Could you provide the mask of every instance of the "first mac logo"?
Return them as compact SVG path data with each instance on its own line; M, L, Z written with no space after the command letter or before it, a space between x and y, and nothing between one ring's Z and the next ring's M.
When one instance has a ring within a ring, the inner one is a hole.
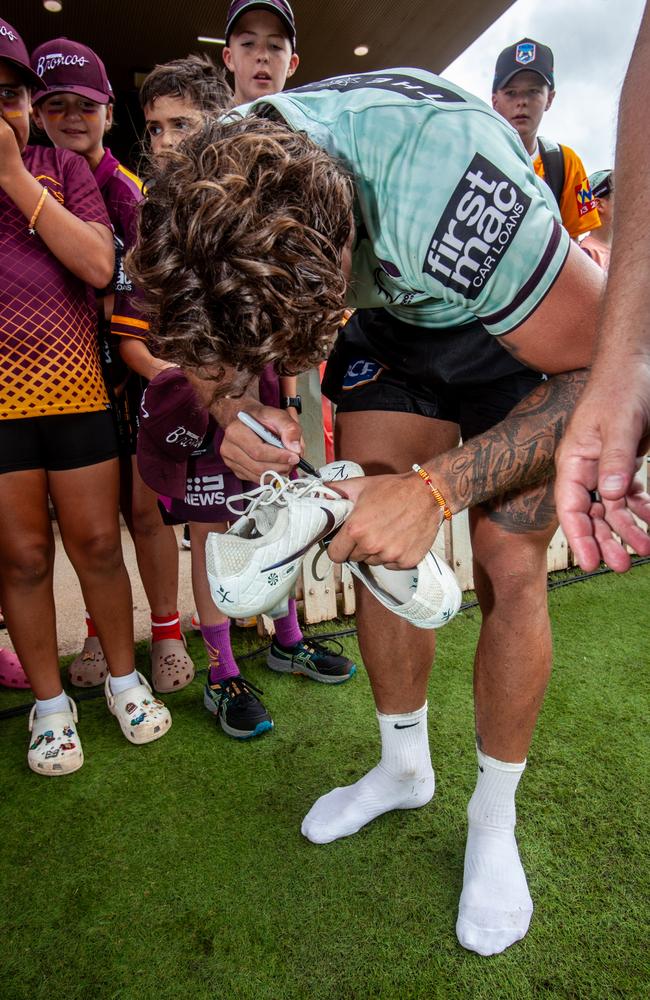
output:
M477 153L472 160L446 207L431 240L422 271L470 301L476 299L496 269L522 222L530 205L530 198L491 162Z

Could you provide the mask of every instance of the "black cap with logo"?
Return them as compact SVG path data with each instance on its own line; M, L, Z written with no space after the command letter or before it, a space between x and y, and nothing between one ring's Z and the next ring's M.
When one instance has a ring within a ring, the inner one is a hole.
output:
M523 71L530 71L539 74L552 90L554 89L554 59L552 49L527 37L502 50L496 64L492 92L503 89L516 74Z

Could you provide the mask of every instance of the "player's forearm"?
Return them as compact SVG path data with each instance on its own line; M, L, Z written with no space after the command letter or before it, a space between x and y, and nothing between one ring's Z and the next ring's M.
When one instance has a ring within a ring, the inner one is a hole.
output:
M282 375L279 379L280 391L282 396L294 397L297 393L297 376L292 376Z
M484 433L472 438L460 447L436 457L426 464L433 482L443 495L451 511L455 513L512 490L540 482L553 474L555 452L570 417L587 380L587 369L555 375L543 382L517 405L503 421Z

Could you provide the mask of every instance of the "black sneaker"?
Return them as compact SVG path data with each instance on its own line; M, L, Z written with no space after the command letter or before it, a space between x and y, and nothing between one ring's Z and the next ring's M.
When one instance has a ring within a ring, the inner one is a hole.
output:
M228 736L243 740L259 736L273 728L273 720L262 703L252 692L264 693L240 675L211 684L208 677L204 690L204 704L208 711L218 717L221 727Z
M335 653L322 642L306 638L292 646L286 648L274 639L267 657L267 666L276 672L300 674L323 683L334 684L345 682L356 674L356 666L351 660L342 655L342 645L335 640L328 640L339 648Z
M183 531L181 543L182 548L189 550L191 549L191 538L190 533L189 524L185 523L183 527Z

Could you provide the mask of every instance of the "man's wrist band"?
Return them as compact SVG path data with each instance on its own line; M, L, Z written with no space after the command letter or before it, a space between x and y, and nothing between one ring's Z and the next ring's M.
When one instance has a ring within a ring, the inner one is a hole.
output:
M453 515L440 491L434 485L428 472L417 464L413 464L412 469L427 485L436 502L442 510L445 519L450 520Z
M285 396L281 398L280 405L282 409L293 408L295 409L300 416L302 412L302 399L300 395L294 396Z
M31 236L36 235L36 231L35 227L48 192L48 188L43 187L43 189L36 207L28 225L28 231Z

